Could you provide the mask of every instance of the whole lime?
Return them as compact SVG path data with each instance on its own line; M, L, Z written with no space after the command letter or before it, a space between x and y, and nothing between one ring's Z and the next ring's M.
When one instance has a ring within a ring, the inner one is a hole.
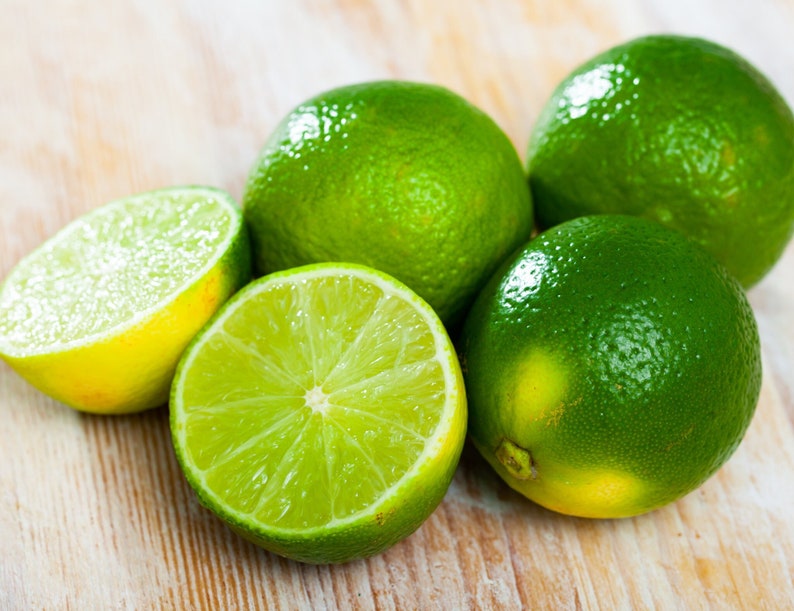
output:
M709 41L683 36L659 35L639 38L612 48L578 67L559 84L542 111L532 133L528 151L529 178L539 225L545 228L574 217L602 213L619 213L643 216L684 232L716 257L748 288L762 278L780 257L794 230L794 114L767 78L735 52Z
M701 248L677 232L649 220L623 215L599 215L567 221L537 236L496 274L474 303L463 327L461 353L469 404L469 434L479 451L510 486L543 506L562 513L599 518L631 516L662 507L695 489L720 468L736 449L748 427L759 396L761 380L760 341L754 316L738 281Z
M251 171L243 198L244 215L251 231L255 265L260 274L315 262L346 261L372 266L400 279L428 301L447 325L459 320L475 295L502 260L529 238L532 227L532 207L524 170L511 142L491 118L461 97L440 86L411 82L379 81L341 87L309 99L288 114L272 134Z

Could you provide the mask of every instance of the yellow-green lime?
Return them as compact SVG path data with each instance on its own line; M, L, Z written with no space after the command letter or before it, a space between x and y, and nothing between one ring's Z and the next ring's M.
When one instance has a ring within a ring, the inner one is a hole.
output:
M469 433L475 445L502 478L523 495L552 510L583 517L606 518L632 516L661 507L696 489L723 465L740 443L754 413L761 385L760 343L754 315L737 280L695 243L663 225L633 216L601 215L569 220L537 236L495 275L473 305L463 329L461 356L469 401Z
M441 321L427 303L401 283L379 271L359 265L326 263L280 271L255 281L232 298L186 350L175 377L170 404L173 442L180 465L201 502L240 534L267 549L290 558L311 563L343 562L381 552L415 531L440 503L451 481L464 443L466 422L465 393L457 357Z
M489 116L453 92L436 85L399 81L380 81L343 86L308 99L288 114L274 130L250 172L243 200L244 214L251 230L255 268L264 273L321 261L351 261L381 269L405 283L426 300L449 326L458 322L478 290L502 260L529 238L532 227L532 208L525 172L510 140Z
M783 97L760 71L732 50L703 39L682 36L660 35L637 38L603 52L572 71L558 86L540 114L528 148L529 178L539 224L543 229L579 215L621 213L646 217L681 231L704 247L747 287L759 281L778 260L794 231L794 115Z
M0 288L0 354L19 374L44 393L79 410L98 413L122 413L139 411L166 403L175 367L186 345L226 299L251 278L250 248L239 205L225 192L212 188L191 186L152 191L108 203L75 220L18 263Z

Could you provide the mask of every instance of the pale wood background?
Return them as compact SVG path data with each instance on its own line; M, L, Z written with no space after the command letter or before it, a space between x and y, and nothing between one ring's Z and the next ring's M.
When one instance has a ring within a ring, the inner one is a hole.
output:
M39 394L0 363L0 609L244 609L251 608L516 609L794 609L794 244L774 272L750 292L763 336L765 375L760 407L743 445L716 477L680 502L641 518L602 522L565 518L535 507L495 481L482 461L468 449L444 503L417 533L381 556L343 566L313 567L285 561L240 540L199 506L180 474L171 449L165 408L131 417L104 418L83 416ZM538 108L568 70L598 51L636 35L661 31L700 34L733 47L764 70L790 102L794 102L794 5L793 1L595 0L402 0L119 1L57 0L46 2L0 1L0 278L27 252L79 214L126 194L173 184L202 183L226 188L239 199L246 173L261 143L280 117L306 97L333 86L379 77L435 81L456 90L492 115L523 154Z

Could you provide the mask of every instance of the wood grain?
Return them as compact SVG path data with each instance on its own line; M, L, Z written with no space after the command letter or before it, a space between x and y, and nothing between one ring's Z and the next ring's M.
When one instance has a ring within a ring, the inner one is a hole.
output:
M171 448L165 408L134 416L104 418L81 415L41 395L0 363L0 609L519 609L794 609L794 244L772 273L750 293L762 334L765 376L758 412L739 451L711 481L679 502L638 519L591 521L558 516L529 503L498 482L475 452L468 447L445 502L413 536L378 557L341 566L319 567L296 564L255 548L230 532L199 506L179 471ZM794 5L788 0L686 2L682 0L451 1L265 0L260 2L55 0L47 3L0 0L0 278L24 255L74 217L114 198L167 185L197 183L219 186L239 198L247 171L266 135L286 112L305 98L333 86L380 77L438 82L460 93L495 117L522 154L540 105L565 73L595 52L637 35L664 30L701 35L731 46L759 66L794 103Z

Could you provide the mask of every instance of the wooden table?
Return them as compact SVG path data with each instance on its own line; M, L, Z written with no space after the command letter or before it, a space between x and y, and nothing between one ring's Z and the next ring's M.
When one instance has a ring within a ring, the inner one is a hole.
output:
M41 395L0 363L0 609L246 609L250 608L543 609L792 609L794 601L794 243L774 271L750 293L762 334L765 377L757 414L738 452L712 480L679 502L646 516L618 521L590 521L559 516L536 507L496 481L480 458L468 448L444 503L415 535L378 557L341 566L306 566L281 559L244 542L199 506L180 473L171 448L165 408L129 417L92 417L79 414ZM368 79L395 78L438 82L460 93L492 115L523 155L533 121L552 88L571 68L598 51L636 35L663 30L702 35L733 47L760 67L794 103L794 6L791 1L577 0L404 0L119 1L55 0L50 2L0 1L0 278L24 255L74 217L114 198L167 185L199 183L223 187L239 198L248 168L274 124L298 102L326 88Z

